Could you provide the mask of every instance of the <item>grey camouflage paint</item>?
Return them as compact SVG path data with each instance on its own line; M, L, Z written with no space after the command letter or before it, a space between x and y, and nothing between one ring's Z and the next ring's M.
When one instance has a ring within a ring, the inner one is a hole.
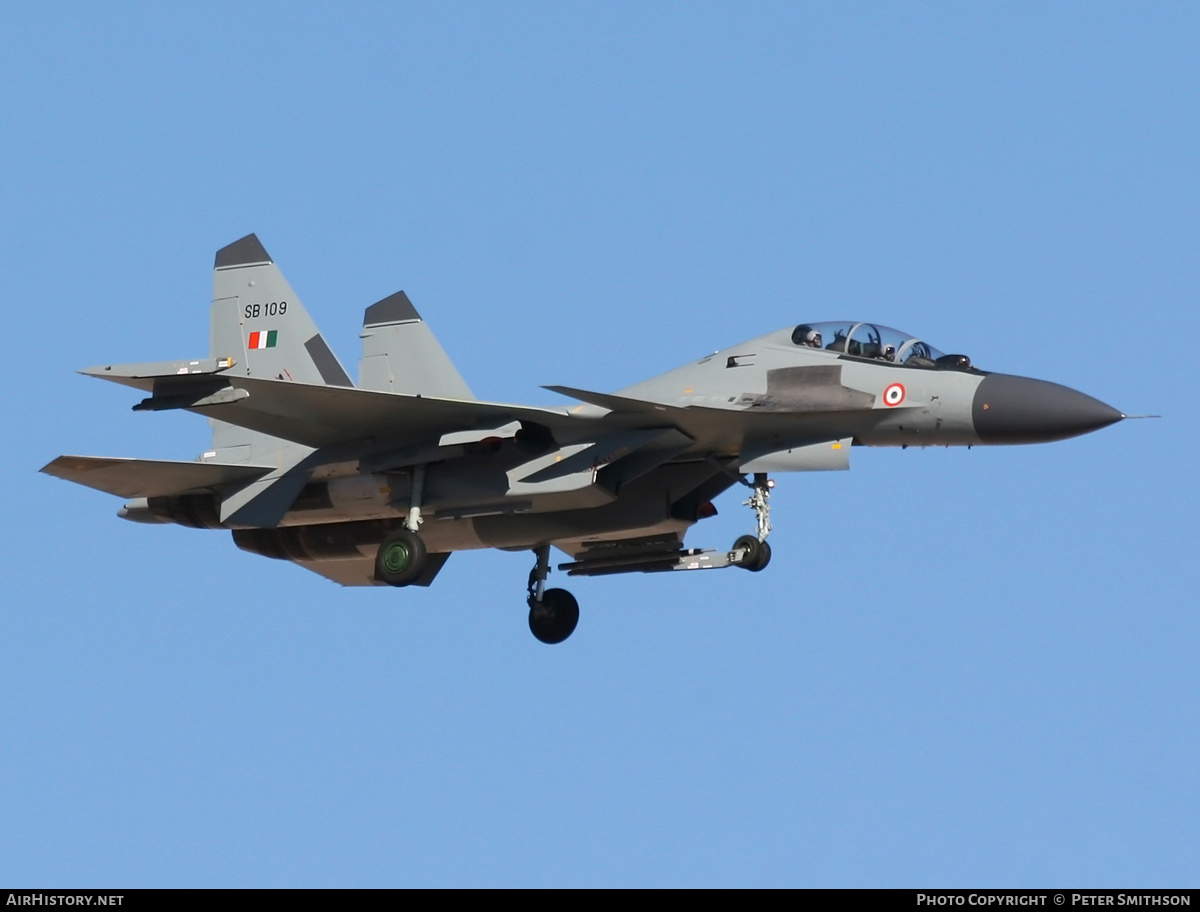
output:
M796 345L790 327L755 338L609 394L550 386L583 404L542 408L478 401L404 291L389 296L365 309L358 386L353 383L257 236L249 235L219 250L215 260L209 358L195 361L100 366L83 372L144 391L143 410L183 408L210 419L213 445L193 463L61 456L42 469L48 473L129 499L121 515L139 521L231 528L238 547L296 563L344 585L373 585L373 550L404 521L420 466L422 538L434 559L417 585L430 584L451 551L478 548L526 549L550 543L573 556L642 549L647 566L679 546L688 528L710 512L710 501L746 473L848 469L851 447L1040 443L1089 432L1125 417L1100 401L1054 383L981 371L958 364L919 367Z

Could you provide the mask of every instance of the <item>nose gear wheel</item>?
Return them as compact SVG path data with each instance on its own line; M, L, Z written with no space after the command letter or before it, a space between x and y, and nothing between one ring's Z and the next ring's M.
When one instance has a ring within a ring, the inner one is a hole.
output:
M735 540L732 551L744 550L745 554L738 566L753 572L759 572L767 566L771 558L771 549L769 544L752 535L744 535Z

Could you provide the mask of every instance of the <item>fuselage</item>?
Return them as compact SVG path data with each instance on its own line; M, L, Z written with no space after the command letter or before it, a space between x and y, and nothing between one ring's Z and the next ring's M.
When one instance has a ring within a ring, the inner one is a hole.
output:
M1123 414L1092 397L1052 382L977 370L964 355L946 355L918 340L884 326L850 322L802 324L760 336L621 390L619 395L669 404L742 412L753 411L794 414L794 421L788 423L797 440L809 439L815 424L823 428L815 435L827 439L825 428L843 430L859 445L875 446L1012 444L1051 442L1093 431L1121 420ZM822 327L817 346L805 341L813 327Z
M1050 382L981 371L966 356L944 354L919 338L878 324L853 321L801 324L754 338L610 394L566 387L546 387L577 401L570 407L540 407L481 401L473 393L405 292L400 290L365 308L357 383L353 381L256 235L250 234L216 251L207 358L96 365L80 372L141 391L136 412L184 410L209 420L212 444L194 461L61 455L41 471L127 500L119 515L132 521L229 530L240 549L293 563L343 586L430 586L454 551L485 548L532 551L536 562L526 585L530 631L544 643L561 643L576 627L579 605L569 591L547 587L552 546L571 557L557 568L570 576L739 568L758 573L770 563L772 473L847 470L854 446L960 446L1046 442L1086 433L1125 417L1092 397ZM684 547L691 525L716 513L714 498L736 484L745 485L756 528L724 549Z
M568 550L588 540L681 533L713 509L710 501L745 473L847 469L851 446L947 446L1047 442L1081 434L1120 420L1120 412L1084 394L1047 381L979 371L965 356L945 355L923 342L874 323L804 324L759 336L572 409L579 428L560 427L553 433L518 422L490 437L441 447L422 463L422 535L433 552L492 547L520 549L551 540ZM374 453L319 466L276 528L237 531L238 545L271 556L313 560L366 556L403 517L412 498L414 474ZM643 435L659 430L677 433L684 442L647 471L629 472L630 446L596 447L597 427L612 410L596 403L638 403L645 411ZM190 496L131 502L122 513L126 518L219 527L218 514ZM551 479L542 477L555 466L595 450L594 460Z

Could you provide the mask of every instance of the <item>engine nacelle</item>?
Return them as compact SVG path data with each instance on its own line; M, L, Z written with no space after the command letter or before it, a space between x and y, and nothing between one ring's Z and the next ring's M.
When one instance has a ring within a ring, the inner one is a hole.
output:
M210 494L193 494L165 497L139 498L126 503L118 513L121 518L140 523L174 523L193 528L212 529L221 528L219 514L220 506L217 498Z
M387 535L402 525L400 519L392 520L375 520L282 527L271 529L238 529L232 531L233 540L239 548L262 556L284 560L314 561L355 559L374 555L376 549Z

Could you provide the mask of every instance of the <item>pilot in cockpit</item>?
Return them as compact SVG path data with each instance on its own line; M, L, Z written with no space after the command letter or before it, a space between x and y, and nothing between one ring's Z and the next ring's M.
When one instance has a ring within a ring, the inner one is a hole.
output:
M805 328L801 334L801 343L805 346L818 349L822 348L822 337L820 332L811 328Z

